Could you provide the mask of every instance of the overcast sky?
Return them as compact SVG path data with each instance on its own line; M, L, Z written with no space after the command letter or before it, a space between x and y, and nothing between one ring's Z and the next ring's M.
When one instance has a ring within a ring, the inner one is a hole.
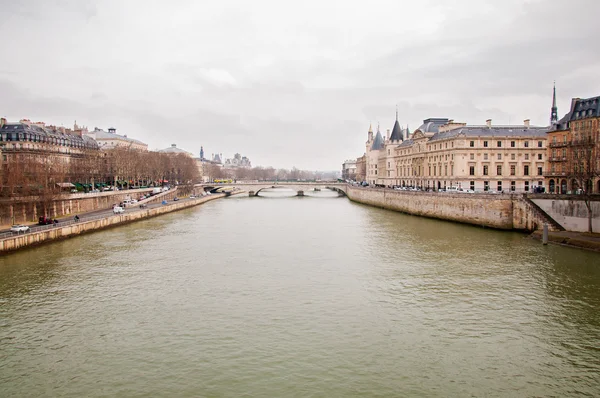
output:
M444 117L480 125L490 118L497 124L519 123L530 117L532 124L548 125L553 79L557 82L559 117L567 112L572 97L600 96L600 0L465 0L315 1L91 0L0 0L0 115L14 121L23 118L71 127L74 121L89 127L117 127L117 132L147 142L151 150L176 145L197 155L202 144L208 157L215 152L230 158L236 151L248 157L257 165L315 170L338 170L343 160L363 155L369 122L380 123L382 132L392 127L397 103L400 123L414 130L427 117Z

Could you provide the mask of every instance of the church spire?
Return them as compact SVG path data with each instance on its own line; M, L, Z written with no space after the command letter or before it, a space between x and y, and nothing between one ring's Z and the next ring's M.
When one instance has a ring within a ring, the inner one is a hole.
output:
M372 126L371 122L369 128L368 133L373 133Z
M398 121L398 105L396 105L396 121Z
M556 101L556 90L555 83L554 81L553 90L553 99L552 104L550 121L550 125L554 125L557 124L558 120L557 108Z

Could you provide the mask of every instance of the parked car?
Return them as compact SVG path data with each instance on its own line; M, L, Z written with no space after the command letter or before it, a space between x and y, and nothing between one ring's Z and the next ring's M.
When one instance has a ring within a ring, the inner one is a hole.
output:
M194 199L197 197L194 195L190 195L190 199Z
M71 191L69 192L74 193L78 193L78 190L76 189L71 189Z
M115 214L119 214L124 213L124 208L119 206L115 206L114 208L113 206L113 213Z
M38 222L39 225L48 225L53 224L53 220L45 216L41 216L43 217L39 217Z
M178 196L174 197L174 199L172 200L177 201L180 199L177 197Z
M30 229L30 227L25 225L12 225L10 229L11 232L21 233L22 232L24 233L29 231Z

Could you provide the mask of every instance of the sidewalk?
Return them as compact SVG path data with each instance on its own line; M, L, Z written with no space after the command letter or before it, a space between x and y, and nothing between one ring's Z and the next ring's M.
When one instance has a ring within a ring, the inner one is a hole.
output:
M558 231L554 232L548 231L548 239L549 243L559 244L579 248L596 251L600 252L600 233L575 232L567 231ZM541 241L543 232L540 230L532 233L530 236Z

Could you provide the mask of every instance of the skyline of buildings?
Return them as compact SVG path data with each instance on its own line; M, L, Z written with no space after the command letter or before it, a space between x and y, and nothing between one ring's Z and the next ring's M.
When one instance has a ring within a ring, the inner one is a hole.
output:
M397 110L394 126L383 135L378 125L376 133L369 126L364 154L353 161L345 161L342 165L342 175L348 176L354 164L356 181L382 186L403 186L437 190L453 187L481 191L501 191L524 192L545 191L553 193L580 192L583 187L590 192L600 193L600 134L599 130L600 110L600 96L586 99L574 98L569 112L559 121L556 100L556 90L554 86L548 126L532 126L528 118L518 125L495 125L489 118L484 125L473 125L444 118L428 118L411 134L409 130L400 127Z

